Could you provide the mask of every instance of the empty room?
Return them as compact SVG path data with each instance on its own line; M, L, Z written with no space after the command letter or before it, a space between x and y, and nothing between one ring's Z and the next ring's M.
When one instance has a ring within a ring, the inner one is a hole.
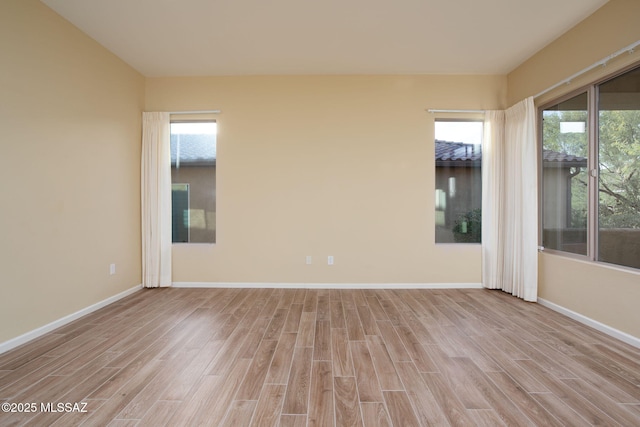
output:
M640 426L640 2L633 0L459 0L337 1L109 0L0 0L0 103L2 212L0 226L0 426L540 426Z

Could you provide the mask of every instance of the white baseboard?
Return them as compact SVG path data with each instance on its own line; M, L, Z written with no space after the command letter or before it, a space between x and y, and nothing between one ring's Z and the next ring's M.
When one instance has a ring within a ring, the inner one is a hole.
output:
M99 302L55 321L7 341L0 343L0 354L1 354L28 342L69 323L83 316L93 312L125 297L137 291L142 289L142 285L138 285Z
M278 283L256 282L173 282L172 286L178 288L279 288L302 289L477 289L482 288L481 283Z
M606 334L635 347L640 348L640 338L634 336L626 333L602 323L576 312L541 298L538 298L537 302L541 305L566 316Z

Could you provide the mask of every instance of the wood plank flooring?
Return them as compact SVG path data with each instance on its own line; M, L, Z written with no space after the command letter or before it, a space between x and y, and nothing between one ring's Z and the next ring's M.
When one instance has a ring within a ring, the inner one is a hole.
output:
M20 405L35 403L34 412L0 412L0 425L67 426L403 426L640 426L640 350L623 343L536 304L527 303L495 290L315 290L293 289L154 289L141 291L7 353L0 355L0 403ZM59 403L86 404L86 412L50 411Z

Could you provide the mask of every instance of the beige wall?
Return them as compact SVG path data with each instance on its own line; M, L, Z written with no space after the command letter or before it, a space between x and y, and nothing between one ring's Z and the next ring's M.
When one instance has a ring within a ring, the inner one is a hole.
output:
M3 0L0 4L0 117L2 165L0 172L2 211L0 218L0 342L8 340L103 300L140 283L140 205L139 186L141 118L144 95L144 78L37 0ZM117 275L109 276L109 263L116 263Z
M640 16L640 0L610 0L604 6L526 61L520 66L508 74L508 105L512 105L526 97L535 95L627 46L640 40L640 26L637 21ZM617 69L640 59L639 49L633 54L626 53L614 59L605 67L599 67L550 93L535 100L538 105L562 94L568 93L584 85L613 72Z
M173 250L174 282L428 283L480 283L480 247L476 245L434 245L434 143L433 116L424 110L430 108L492 109L505 107L505 76L247 76L243 77L149 78L146 87L146 110L184 110L221 109L218 121L217 206L217 243L213 245L176 245ZM335 265L327 266L327 255L335 256ZM307 254L313 257L313 265L304 265Z
M633 0L611 0L597 12L548 46L508 75L508 91L509 105L529 96L534 95L595 62L640 39L640 26L637 21L640 14L640 2ZM637 303L640 299L640 273L598 264L581 262L564 257L545 253L540 256L539 296L547 300L634 336L640 337L640 311ZM610 74L640 60L639 49L633 54L626 53L609 62L607 67L601 67L537 100L539 104Z

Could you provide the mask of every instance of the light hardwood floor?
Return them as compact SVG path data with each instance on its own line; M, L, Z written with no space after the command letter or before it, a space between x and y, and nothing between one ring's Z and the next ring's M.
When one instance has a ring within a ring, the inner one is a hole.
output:
M467 426L640 425L640 351L536 304L526 303L499 291L479 290L154 289L141 291L10 352L0 355L0 403L37 403L36 413L0 413L0 425L178 426L183 425L244 426ZM41 412L40 403L86 403L87 412Z

